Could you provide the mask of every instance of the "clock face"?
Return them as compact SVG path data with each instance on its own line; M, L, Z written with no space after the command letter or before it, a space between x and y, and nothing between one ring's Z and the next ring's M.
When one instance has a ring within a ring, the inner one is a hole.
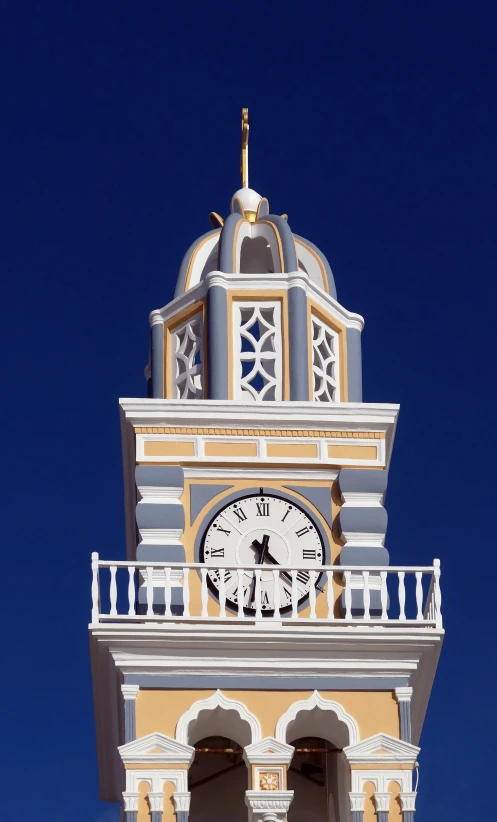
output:
M238 574L236 570L220 569L222 565L236 565L242 567L261 564L261 609L266 612L274 610L274 571L279 566L297 565L319 570L324 562L324 545L319 529L309 515L295 503L272 494L259 493L241 497L225 506L210 522L203 537L200 560L213 567L208 573L209 586L217 592L220 584L220 573L224 573L226 604L238 609ZM290 572L281 571L278 578L279 606L283 612L292 606L291 590L292 578ZM255 611L255 573L249 570L243 573L244 610L250 612ZM310 574L301 569L295 577L299 604L306 600L311 586ZM314 585L318 584L319 576L315 574Z

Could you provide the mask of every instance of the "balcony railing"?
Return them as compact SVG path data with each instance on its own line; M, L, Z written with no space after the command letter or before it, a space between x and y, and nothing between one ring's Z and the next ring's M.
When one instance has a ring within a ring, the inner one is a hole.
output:
M272 567L252 565L243 567L228 565L214 567L199 563L136 562L100 560L98 553L92 553L92 625L103 623L132 623L139 624L183 622L189 623L212 622L251 623L269 620L277 623L354 624L399 627L403 626L442 629L440 577L440 561L435 559L431 567L321 566L317 569L297 565ZM307 591L303 597L302 579ZM286 591L283 603L282 590Z

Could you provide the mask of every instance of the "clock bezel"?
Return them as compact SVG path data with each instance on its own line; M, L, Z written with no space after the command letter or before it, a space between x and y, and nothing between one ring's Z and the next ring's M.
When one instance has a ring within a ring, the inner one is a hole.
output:
M261 486L250 489L244 489L243 493L234 492L218 502L214 511L204 517L198 531L197 546L196 552L198 561L204 563L206 568L211 567L205 562L203 553L206 535L213 522L223 510L235 502L250 498L265 496L277 498L294 506L310 519L318 535L322 548L322 559L320 566L329 564L329 543L319 523L316 515L304 504L291 495L269 486ZM207 584L209 592L214 599L219 602L219 589L207 575ZM303 597L298 600L298 612L309 606L310 589ZM238 605L226 597L225 604L226 608L234 613L238 613ZM292 612L292 604L280 607L279 612L282 616ZM250 617L255 615L255 609L244 606L243 610L245 615ZM313 586L317 588L325 572L320 570ZM274 609L263 609L262 616L274 616ZM318 570L320 565L309 566L310 570Z

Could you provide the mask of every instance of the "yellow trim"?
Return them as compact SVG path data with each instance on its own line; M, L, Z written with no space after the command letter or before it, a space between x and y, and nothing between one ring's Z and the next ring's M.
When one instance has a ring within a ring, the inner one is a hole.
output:
M374 460L378 459L376 446L344 445L336 445L328 444L328 457L331 459L351 459Z
M286 429L253 429L231 428L212 428L200 427L196 428L186 427L166 427L162 426L156 427L147 426L134 428L136 434L190 434L197 435L250 436L293 437L297 436L306 437L333 438L385 439L385 432L361 431L306 430Z
M237 456L250 457L257 457L257 446L256 442L251 442L243 443L230 441L226 442L218 441L207 441L204 445L204 452L206 457L214 456L223 457L233 457Z
M195 442L182 440L176 441L144 441L144 456L172 456L176 457L181 456L195 456Z
M324 290L329 294L329 283L326 270L320 258L312 248L306 243L300 239L295 239L296 246L300 244L316 259L320 267L323 278ZM298 259L297 248L296 250L297 261Z
M269 290L256 295L249 291L240 289L227 291L227 303L228 327L231 331L228 342L228 365L229 387L229 399L234 399L234 375L233 352L234 341L233 336L233 302L238 301L251 302L255 301L259 302L279 300L281 302L282 338L282 371L283 375L282 398L284 402L290 399L289 373L288 322L288 313L287 292L279 290Z
M281 443L267 443L266 449L268 458L273 457L281 457L312 458L314 459L318 457L318 451L317 444L311 443L301 443L283 442Z
M209 236L205 237L196 247L192 253L191 257L189 261L187 272L185 279L185 283L184 292L188 291L190 287L190 282L193 264L197 256L200 249L205 243L210 241L214 236L213 234L209 234ZM221 229L216 233L220 236Z
M313 357L312 334L312 315L314 314L323 322L329 324L332 329L338 334L339 364L340 402L348 402L348 373L347 356L346 333L346 326L341 323L334 317L327 313L316 303L311 299L307 299L308 321L309 388L310 392L309 396L312 401L313 397Z

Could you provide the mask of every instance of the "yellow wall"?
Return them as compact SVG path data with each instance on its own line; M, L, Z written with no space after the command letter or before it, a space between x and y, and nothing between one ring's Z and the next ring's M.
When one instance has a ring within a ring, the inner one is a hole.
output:
M177 723L182 714L189 709L195 701L207 698L213 694L214 690L140 690L136 705L137 738L153 732L160 732L171 737L175 737ZM399 738L398 706L393 691L319 691L323 698L333 700L341 704L347 713L354 717L358 725L361 738L366 738L380 732L386 733ZM249 711L257 716L261 725L263 736L274 736L278 719L295 701L309 698L313 691L262 691L222 690L228 698L243 702Z

